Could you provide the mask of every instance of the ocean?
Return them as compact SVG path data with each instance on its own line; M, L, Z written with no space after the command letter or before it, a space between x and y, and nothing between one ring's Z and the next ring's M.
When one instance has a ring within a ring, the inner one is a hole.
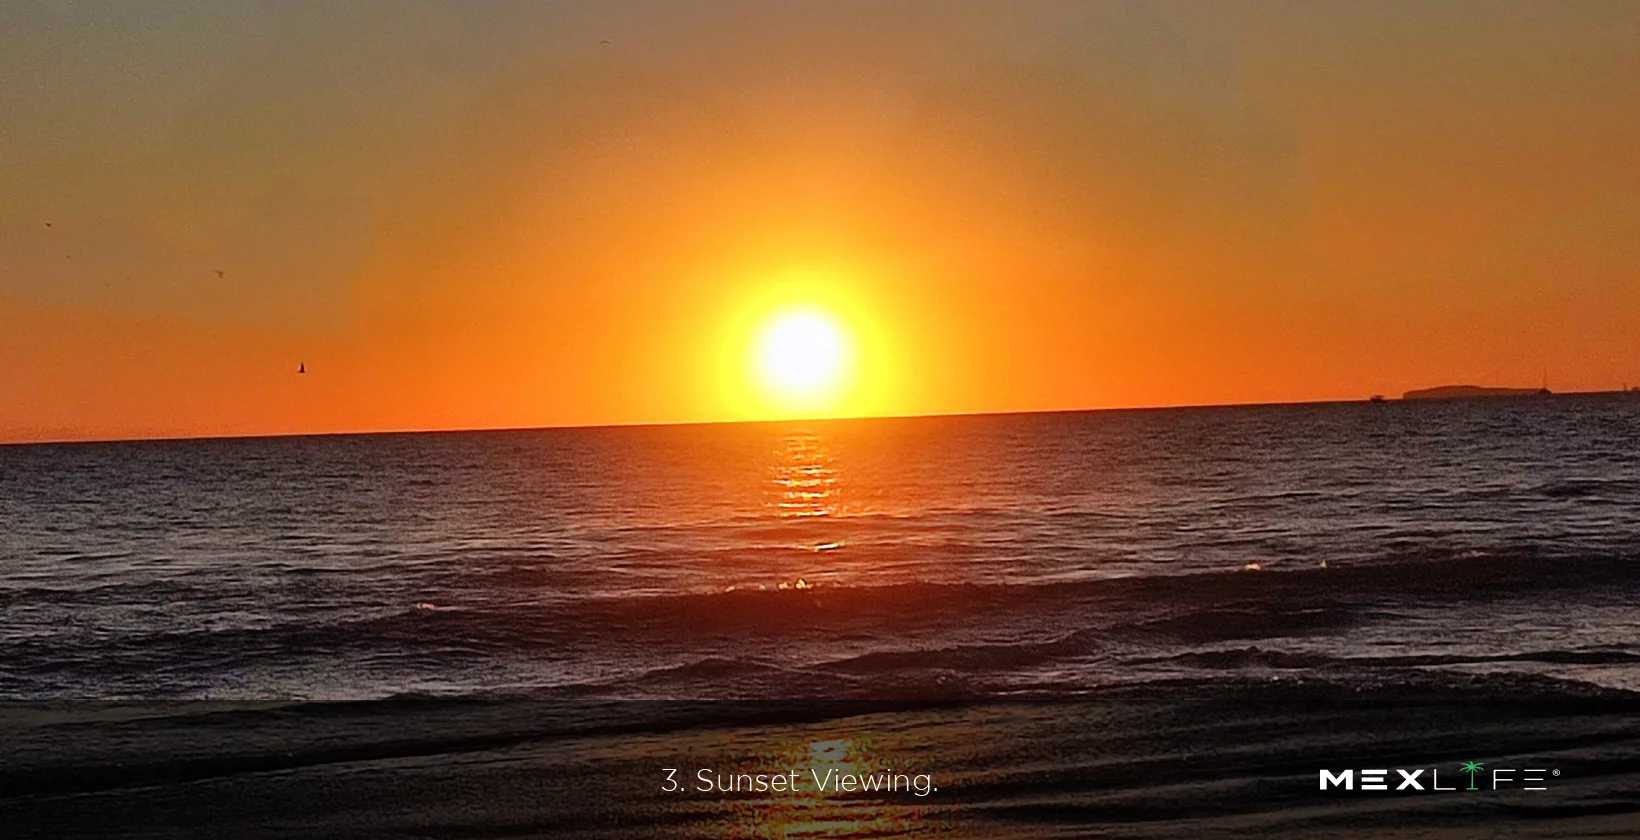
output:
M190 792L251 778L298 786L302 775L368 766L425 760L538 751L533 768L573 743L587 766L612 767L608 791L538 797L456 824L382 806L373 823L342 798L331 804L355 821L273 830L255 803L220 791L210 826L237 825L235 836L399 836L543 832L541 836L1170 836L1235 814L1236 780L1270 796L1269 818L1234 830L1300 836L1324 822L1280 822L1314 805L1316 762L1548 754L1589 783L1554 800L1556 818L1625 820L1640 808L1633 748L1640 738L1640 397L1620 394L734 424L0 446L0 715L15 749L0 767L0 815L54 836L205 830L157 804L141 780ZM794 727L812 744L900 744L903 760L947 781L940 793L820 803L801 831L737 799L652 800L667 749L769 767ZM1494 832L1522 802L1456 809ZM1347 818L1389 830L1413 813L1396 803ZM597 818L595 804L619 793L622 835ZM449 788L403 780L390 790L435 800ZM1194 816L1176 791L1188 781L1214 806ZM874 801L898 816L830 814ZM1164 753L1207 776L1167 776Z

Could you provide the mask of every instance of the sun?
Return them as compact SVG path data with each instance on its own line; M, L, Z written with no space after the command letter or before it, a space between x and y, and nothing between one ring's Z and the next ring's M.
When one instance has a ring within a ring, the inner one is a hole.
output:
M844 385L850 354L850 339L847 331L835 315L819 307L804 306L785 309L769 315L757 332L753 352L757 377L768 395L789 408L822 408Z

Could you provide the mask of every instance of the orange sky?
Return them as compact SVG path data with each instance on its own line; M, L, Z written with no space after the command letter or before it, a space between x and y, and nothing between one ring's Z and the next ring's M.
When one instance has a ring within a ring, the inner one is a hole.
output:
M858 332L863 366L841 413L899 414L1356 398L1450 382L1535 386L1546 367L1557 391L1640 385L1640 8L1631 3L843 3L346 4L5 4L0 21L0 441L718 420L768 415L740 374L749 319L789 298L822 301Z

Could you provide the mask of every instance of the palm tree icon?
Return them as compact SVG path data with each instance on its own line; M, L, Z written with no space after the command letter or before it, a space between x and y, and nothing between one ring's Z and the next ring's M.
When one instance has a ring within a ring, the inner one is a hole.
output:
M1464 764L1460 767L1460 772L1467 772L1470 776L1470 786L1465 790L1470 791L1479 790L1475 786L1475 773L1482 769L1483 764L1478 762L1471 761Z

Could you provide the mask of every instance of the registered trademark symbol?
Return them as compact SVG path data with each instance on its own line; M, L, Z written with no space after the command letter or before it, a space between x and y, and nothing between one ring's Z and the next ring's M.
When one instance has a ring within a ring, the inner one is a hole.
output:
M1559 776L1561 772L1561 771L1557 769L1553 769L1555 770L1552 770L1552 775L1555 776Z

